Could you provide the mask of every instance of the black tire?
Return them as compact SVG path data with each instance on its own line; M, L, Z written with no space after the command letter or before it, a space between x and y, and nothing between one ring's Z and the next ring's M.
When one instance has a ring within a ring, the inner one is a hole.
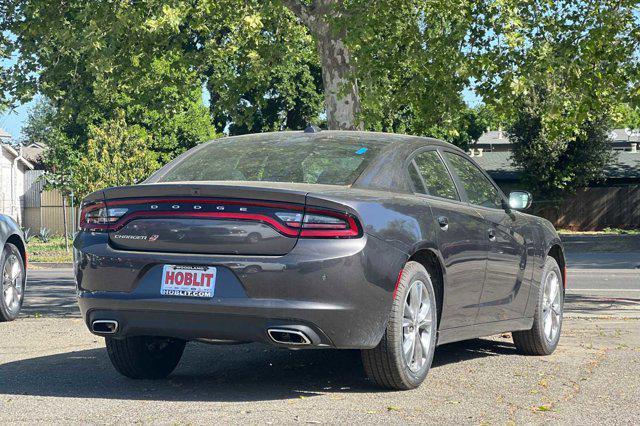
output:
M16 246L8 242L4 247L0 259L0 322L13 321L18 317L24 300L24 294L26 286L26 273L24 265L24 261L20 252ZM20 276L15 280L15 285L19 286L18 290L20 291L20 299L17 306L8 306L5 300L5 266L9 259L14 259L14 255L20 270Z
M375 348L361 351L364 369L368 377L381 387L394 390L405 390L417 388L426 378L432 362L435 349L437 325L437 304L431 276L424 266L419 263L410 261L405 265L392 306L391 313L386 330L379 344ZM424 363L418 371L412 371L404 357L402 348L403 338L403 321L405 300L412 284L420 280L426 289L431 307L427 317L430 315L431 325L428 354Z
M560 267L554 258L548 256L545 263L539 288L536 309L534 315L533 327L529 330L512 332L513 341L518 351L523 354L530 355L548 355L554 352L558 344L560 338L562 322L564 299L564 289L563 276ZM545 286L552 273L557 278L559 285L559 301L558 305L555 309L559 309L559 316L557 332L550 338L545 331L545 317L548 309L545 308Z
M182 340L169 338L146 336L136 336L119 339L106 337L106 346L109 357L114 367L120 374L133 379L161 379L167 377L176 367L182 356L186 342Z

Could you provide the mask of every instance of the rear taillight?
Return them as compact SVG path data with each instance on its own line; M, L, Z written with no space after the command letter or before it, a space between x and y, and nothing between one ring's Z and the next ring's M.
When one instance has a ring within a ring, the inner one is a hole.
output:
M82 229L95 231L104 230L109 230L111 224L115 223L127 213L128 209L121 207L107 207L102 201L84 206L81 213L81 218L80 225Z
M309 208L294 204L256 201L205 199L131 199L127 200L112 200L104 202L95 202L84 205L82 209L80 225L83 230L99 232L116 231L132 220L144 218L174 218L178 217L198 219L232 219L262 222L268 224L282 234L289 237L316 238L353 238L361 235L361 230L355 218L351 215L343 212L325 209Z
M346 238L359 236L360 232L357 223L353 217L345 213L327 210L308 209L304 214L299 213L279 212L275 215L282 220L287 226L295 228L300 228L300 232L299 236L305 238Z

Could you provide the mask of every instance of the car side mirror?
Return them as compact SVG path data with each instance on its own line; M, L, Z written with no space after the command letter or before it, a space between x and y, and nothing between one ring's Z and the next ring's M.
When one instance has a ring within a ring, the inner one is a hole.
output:
M508 204L510 209L517 210L524 210L530 207L532 202L532 197L530 193L525 191L511 191L509 195L509 199Z

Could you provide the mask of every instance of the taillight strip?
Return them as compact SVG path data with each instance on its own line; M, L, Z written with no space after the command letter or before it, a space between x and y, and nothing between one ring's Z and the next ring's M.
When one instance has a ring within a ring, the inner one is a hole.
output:
M300 233L300 237L311 238L340 238L357 237L360 233L358 226L354 218L350 215L344 214L344 219L346 219L348 223L348 229L308 229L302 228Z
M87 225L91 230L113 231L117 231L133 220L144 218L155 218L160 217L173 218L180 217L178 218L211 219L227 219L256 221L266 223L281 233L289 237L298 237L298 229L290 229L276 220L266 215L249 213L206 212L180 212L160 211L156 212L146 211L136 211L128 214L118 221L112 224L98 225Z
M188 203L211 204L230 205L252 206L274 208L283 208L289 210L300 211L304 211L304 206L297 204L284 202L280 203L274 202L267 202L251 200L233 200L210 198L150 198L146 199L125 199L109 200L105 202L107 206L150 204L167 203L171 204Z
M311 207L307 209L303 206L296 204L272 202L202 198L141 198L139 199L126 199L99 201L84 206L81 213L81 228L90 231L117 231L133 220L143 218L156 218L160 217L175 218L216 219L227 219L257 221L267 224L282 234L288 237L319 238L349 238L359 236L361 231L355 218L346 213L337 211L320 209ZM95 224L85 222L86 213L102 208L108 209L115 206L150 204L148 205L162 204L177 204L186 203L203 204L236 205L251 207L262 207L295 211L303 211L307 213L332 216L343 220L347 224L340 227L330 224L309 224L307 229L306 224L299 222L283 223L274 217L262 213L211 211L204 212L190 211L169 211L163 210L155 211L141 210L128 213L113 223Z

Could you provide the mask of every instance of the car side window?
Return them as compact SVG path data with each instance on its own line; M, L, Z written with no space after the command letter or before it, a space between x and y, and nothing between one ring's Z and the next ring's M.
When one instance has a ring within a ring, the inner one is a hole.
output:
M470 203L476 205L492 208L502 208L502 198L499 192L486 176L482 173L480 169L467 159L457 154L445 152L445 155L458 176L467 194Z
M417 155L414 159L413 163L417 169L419 175L410 171L411 178L416 188L416 191L437 197L453 200L460 200L459 196L452 178L436 151L426 151ZM421 176L422 182L416 184L416 179L419 180ZM413 165L409 167L413 168Z

